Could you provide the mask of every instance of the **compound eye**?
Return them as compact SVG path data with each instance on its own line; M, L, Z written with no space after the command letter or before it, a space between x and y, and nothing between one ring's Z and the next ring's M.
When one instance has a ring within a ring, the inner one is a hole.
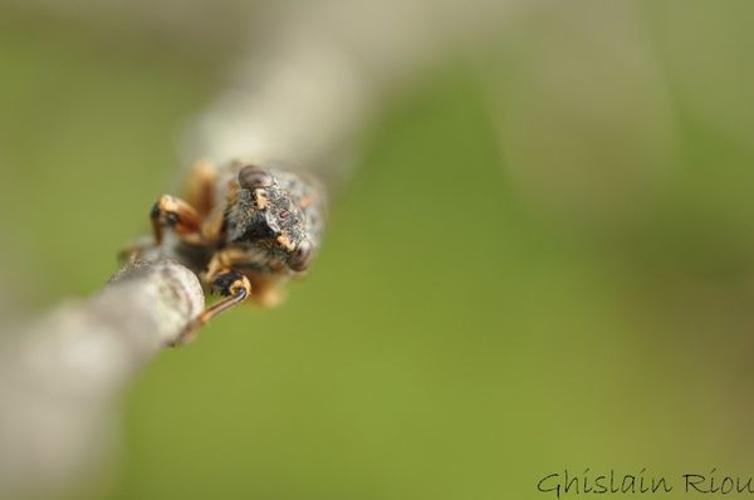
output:
M238 178L239 185L243 188L252 190L252 189L271 186L273 182L271 176L265 171L256 166L250 165L242 168L239 173Z
M308 240L302 240L296 249L290 257L288 261L289 266L292 270L300 272L306 270L309 266L311 262L313 254L313 244Z

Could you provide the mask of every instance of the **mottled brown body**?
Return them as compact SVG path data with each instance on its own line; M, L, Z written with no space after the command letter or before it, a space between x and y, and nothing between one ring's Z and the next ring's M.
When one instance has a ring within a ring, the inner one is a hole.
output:
M196 272L207 290L220 293L224 298L205 310L186 330L180 342L188 341L199 327L221 312L250 299L264 306L279 304L281 282L306 271L320 245L324 226L324 190L315 180L280 169L270 168L265 169L237 162L218 168L203 160L196 164L187 179L183 200L166 194L159 198L150 213L157 246L171 245L170 253ZM169 230L177 236L169 241L164 236ZM138 255L140 248L126 252L130 255Z

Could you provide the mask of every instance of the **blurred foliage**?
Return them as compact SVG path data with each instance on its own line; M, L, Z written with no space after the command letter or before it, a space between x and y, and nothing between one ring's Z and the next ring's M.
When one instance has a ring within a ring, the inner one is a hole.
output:
M666 474L724 468L742 473L751 465L747 427L753 405L749 393L754 261L751 130L741 130L725 112L717 125L704 110L736 110L713 105L730 97L729 80L711 78L702 91L680 65L696 48L678 50L664 7L645 4L646 38L657 41L673 114L673 167L631 211L614 210L609 182L593 204L588 189L555 200L537 197L538 182L520 184L521 155L515 165L506 160L517 144L499 146L489 82L505 74L503 87L536 90L526 55L505 55L483 71L457 60L429 75L412 93L390 103L371 131L355 179L334 205L326 246L311 275L290 287L288 303L276 310L237 310L209 326L194 345L162 354L132 387L124 406L122 445L76 496L93 498L462 499L534 498L537 479L565 468L636 472L643 468ZM148 206L174 179L176 134L218 87L219 67L156 47L134 48L59 25L0 15L0 208L17 288L38 307L97 289L115 268L115 255L124 242L145 230ZM722 30L742 17L712 2L706 10L693 9L687 30L711 17L721 29L707 34L702 49L724 33L732 39L717 52L734 57L754 34ZM550 157L537 156L548 194L566 192L566 177L587 173L549 169L560 157L556 150ZM547 52L549 26L535 22L528 47ZM588 128L573 129L587 147L604 147ZM752 89L749 62L735 88ZM525 138L533 143L555 144L545 135Z

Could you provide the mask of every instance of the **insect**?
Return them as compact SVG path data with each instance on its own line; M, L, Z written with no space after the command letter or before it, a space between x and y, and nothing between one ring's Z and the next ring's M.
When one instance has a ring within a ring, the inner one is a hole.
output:
M160 247L196 273L206 290L220 294L222 298L206 309L189 324L174 344L181 344L192 339L200 327L219 314L239 304L250 300L267 307L280 302L281 284L293 276L300 275L308 269L320 245L324 224L325 201L323 188L315 179L281 169L267 168L236 162L217 168L209 162L201 161L193 167L187 179L183 198L163 194L154 204L150 213L154 237L154 245ZM123 253L133 258L145 249L136 247Z

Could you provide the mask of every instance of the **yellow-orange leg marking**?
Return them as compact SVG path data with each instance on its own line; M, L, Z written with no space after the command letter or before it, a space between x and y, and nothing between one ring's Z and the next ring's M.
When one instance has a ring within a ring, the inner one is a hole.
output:
M170 346L177 346L191 341L197 334L199 329L212 319L221 313L241 303L251 295L251 285L247 277L233 270L223 270L215 279L213 286L215 288L226 297L205 310L196 318L187 325L175 341L170 344Z
M212 286L217 276L238 265L248 260L248 255L244 250L236 248L229 248L215 253L208 266L206 271L202 276L202 281L207 285ZM255 293L250 297L255 303L264 307L272 307L276 306L281 302L282 298L279 285L280 278L275 276L265 275L251 275L249 277Z
M216 277L229 269L233 268L237 264L242 263L248 260L248 255L243 249L237 248L229 248L215 253L207 267L207 270L202 277L203 281L208 285L212 285Z
M185 240L198 243L201 239L199 231L201 224L201 218L193 207L183 200L167 195L163 195L154 205L150 213L153 227L155 241L158 246L162 243L163 237L163 231L165 227L173 228L177 234Z

